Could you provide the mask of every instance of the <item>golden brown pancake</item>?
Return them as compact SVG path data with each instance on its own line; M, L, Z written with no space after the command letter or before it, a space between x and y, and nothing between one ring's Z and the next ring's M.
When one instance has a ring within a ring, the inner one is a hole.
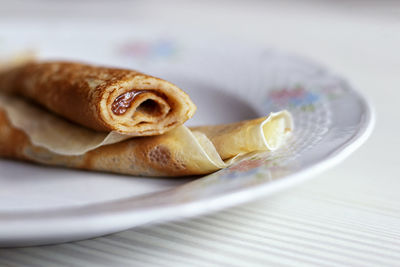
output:
M292 130L292 122L290 114L285 111L273 113L268 116L257 119L228 124L196 127L190 129L183 125L177 127L161 135L153 136L135 137L113 133L101 133L75 124L47 111L40 107L18 97L7 96L0 94L0 157L30 161L42 164L134 175L149 176L179 176L207 174L228 166L247 153L258 151L274 151L283 145Z
M187 94L170 82L132 70L94 66L80 63L64 62L37 62L33 61L7 68L0 72L0 92L4 92L29 99L41 105L50 111L78 124L93 130L107 132L113 131L134 136L145 136L162 134L182 124L194 114L196 107Z

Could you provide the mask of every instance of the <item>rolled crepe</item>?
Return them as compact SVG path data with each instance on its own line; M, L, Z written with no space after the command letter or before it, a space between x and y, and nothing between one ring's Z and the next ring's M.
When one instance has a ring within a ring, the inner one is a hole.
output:
M180 125L193 116L196 108L186 93L171 83L136 71L87 65L78 63L62 62L30 62L6 69L0 72L0 91L28 98L57 114L74 122L93 130L108 132L113 131L134 136L145 136L162 134Z
M199 127L190 129L182 125L162 135L131 138L125 135L112 136L89 130L62 119L28 102L15 97L0 95L0 156L15 159L25 160L42 164L134 175L149 176L181 176L207 174L228 166L247 153L257 151L273 151L282 146L292 131L292 120L290 114L286 111L271 114L265 117L231 124Z

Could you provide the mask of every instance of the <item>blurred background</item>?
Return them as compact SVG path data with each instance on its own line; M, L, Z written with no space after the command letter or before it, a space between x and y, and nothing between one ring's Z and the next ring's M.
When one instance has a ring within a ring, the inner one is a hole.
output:
M301 55L323 64L335 73L346 78L357 89L362 92L372 101L377 113L377 126L368 142L343 163L300 186L273 197L257 202L255 208L275 211L289 203L294 211L303 197L314 193L321 197L318 201L308 201L305 209L323 211L328 215L319 222L323 225L333 226L328 235L296 230L299 224L278 235L290 241L280 243L272 238L258 239L245 238L237 230L230 233L233 240L240 240L250 245L259 242L266 248L275 242L286 249L293 243L290 252L294 260L304 257L301 246L296 246L297 241L306 242L319 255L324 255L325 259L334 259L360 245L353 255L364 257L371 257L381 263L386 259L375 252L384 253L386 246L393 245L392 257L400 254L393 243L399 239L400 225L398 218L400 210L400 200L398 196L400 160L398 154L400 147L398 140L400 134L398 102L400 95L400 1L317 0L213 1L104 1L56 1L0 0L0 50L9 43L2 34L1 29L7 29L17 36L19 27L28 27L32 37L41 36L44 28L50 27L55 30L69 32L85 29L89 34L109 38L113 35L115 27L131 27L132 31L151 25L161 33L182 29L196 35L209 33L241 42L254 43ZM226 250L224 239L211 243L198 232L191 231L190 220L185 232L191 237L171 244L186 248L190 257L192 247L197 247L195 258L202 252L201 245L207 244L207 259L198 261L203 264L208 263L208 259L217 259L226 264L232 264L229 259L233 250L240 254L239 246ZM169 251L173 236L157 236L157 250L164 255L175 255L178 251ZM230 214L239 217L246 216L234 209L203 219L209 222L207 229L211 229L214 222ZM353 236L357 242L346 239L348 224L361 231ZM140 229L124 234L139 242L144 239ZM93 257L99 253L89 248L93 243L81 243L88 255ZM266 254L278 262L286 257L279 254L283 249L277 254ZM254 225L249 221L242 221L241 229L245 231ZM44 248L36 250L21 250L21 253L46 253ZM268 219L259 217L259 223L268 225ZM337 232L344 231L342 239L335 240ZM130 257L141 257L140 252L131 252ZM48 249L56 254L61 248L53 247ZM318 232L320 228L310 226L309 230ZM261 254L254 253L254 258L262 259ZM145 229L145 233L151 235L153 230ZM332 245L331 241L340 243L344 246ZM84 256L80 255L80 262L85 264ZM360 260L362 267L369 262ZM344 188L333 192L330 188ZM366 213L356 213L353 208ZM268 235L265 231L257 236ZM284 235L288 231L293 234ZM15 260L19 254L15 253Z

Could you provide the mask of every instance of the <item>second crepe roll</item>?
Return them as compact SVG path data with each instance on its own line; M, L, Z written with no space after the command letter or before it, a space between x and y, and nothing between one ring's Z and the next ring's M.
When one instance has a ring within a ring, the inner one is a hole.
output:
M0 91L28 98L57 114L74 122L97 131L113 131L134 136L145 136L162 134L183 123L194 115L196 108L186 93L170 82L135 71L122 69L101 67L78 63L62 62L31 62L0 72Z

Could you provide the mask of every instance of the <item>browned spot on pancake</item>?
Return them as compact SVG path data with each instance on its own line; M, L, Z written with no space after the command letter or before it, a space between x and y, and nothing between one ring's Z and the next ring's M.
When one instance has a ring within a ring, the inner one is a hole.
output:
M169 166L167 165L171 163L171 154L168 148L167 148L163 146L159 145L150 150L148 154L148 155L150 162L160 164L158 165L165 166Z
M171 154L170 150L166 147L161 145L157 145L148 152L148 158L152 165L155 169L158 169L166 173L170 173L176 175L181 175L185 173L186 169L186 165L180 161L175 158Z
M179 161L175 161L174 163L173 161L173 167L174 165L175 169L180 170L185 170L186 168L186 164L183 164L185 163Z

